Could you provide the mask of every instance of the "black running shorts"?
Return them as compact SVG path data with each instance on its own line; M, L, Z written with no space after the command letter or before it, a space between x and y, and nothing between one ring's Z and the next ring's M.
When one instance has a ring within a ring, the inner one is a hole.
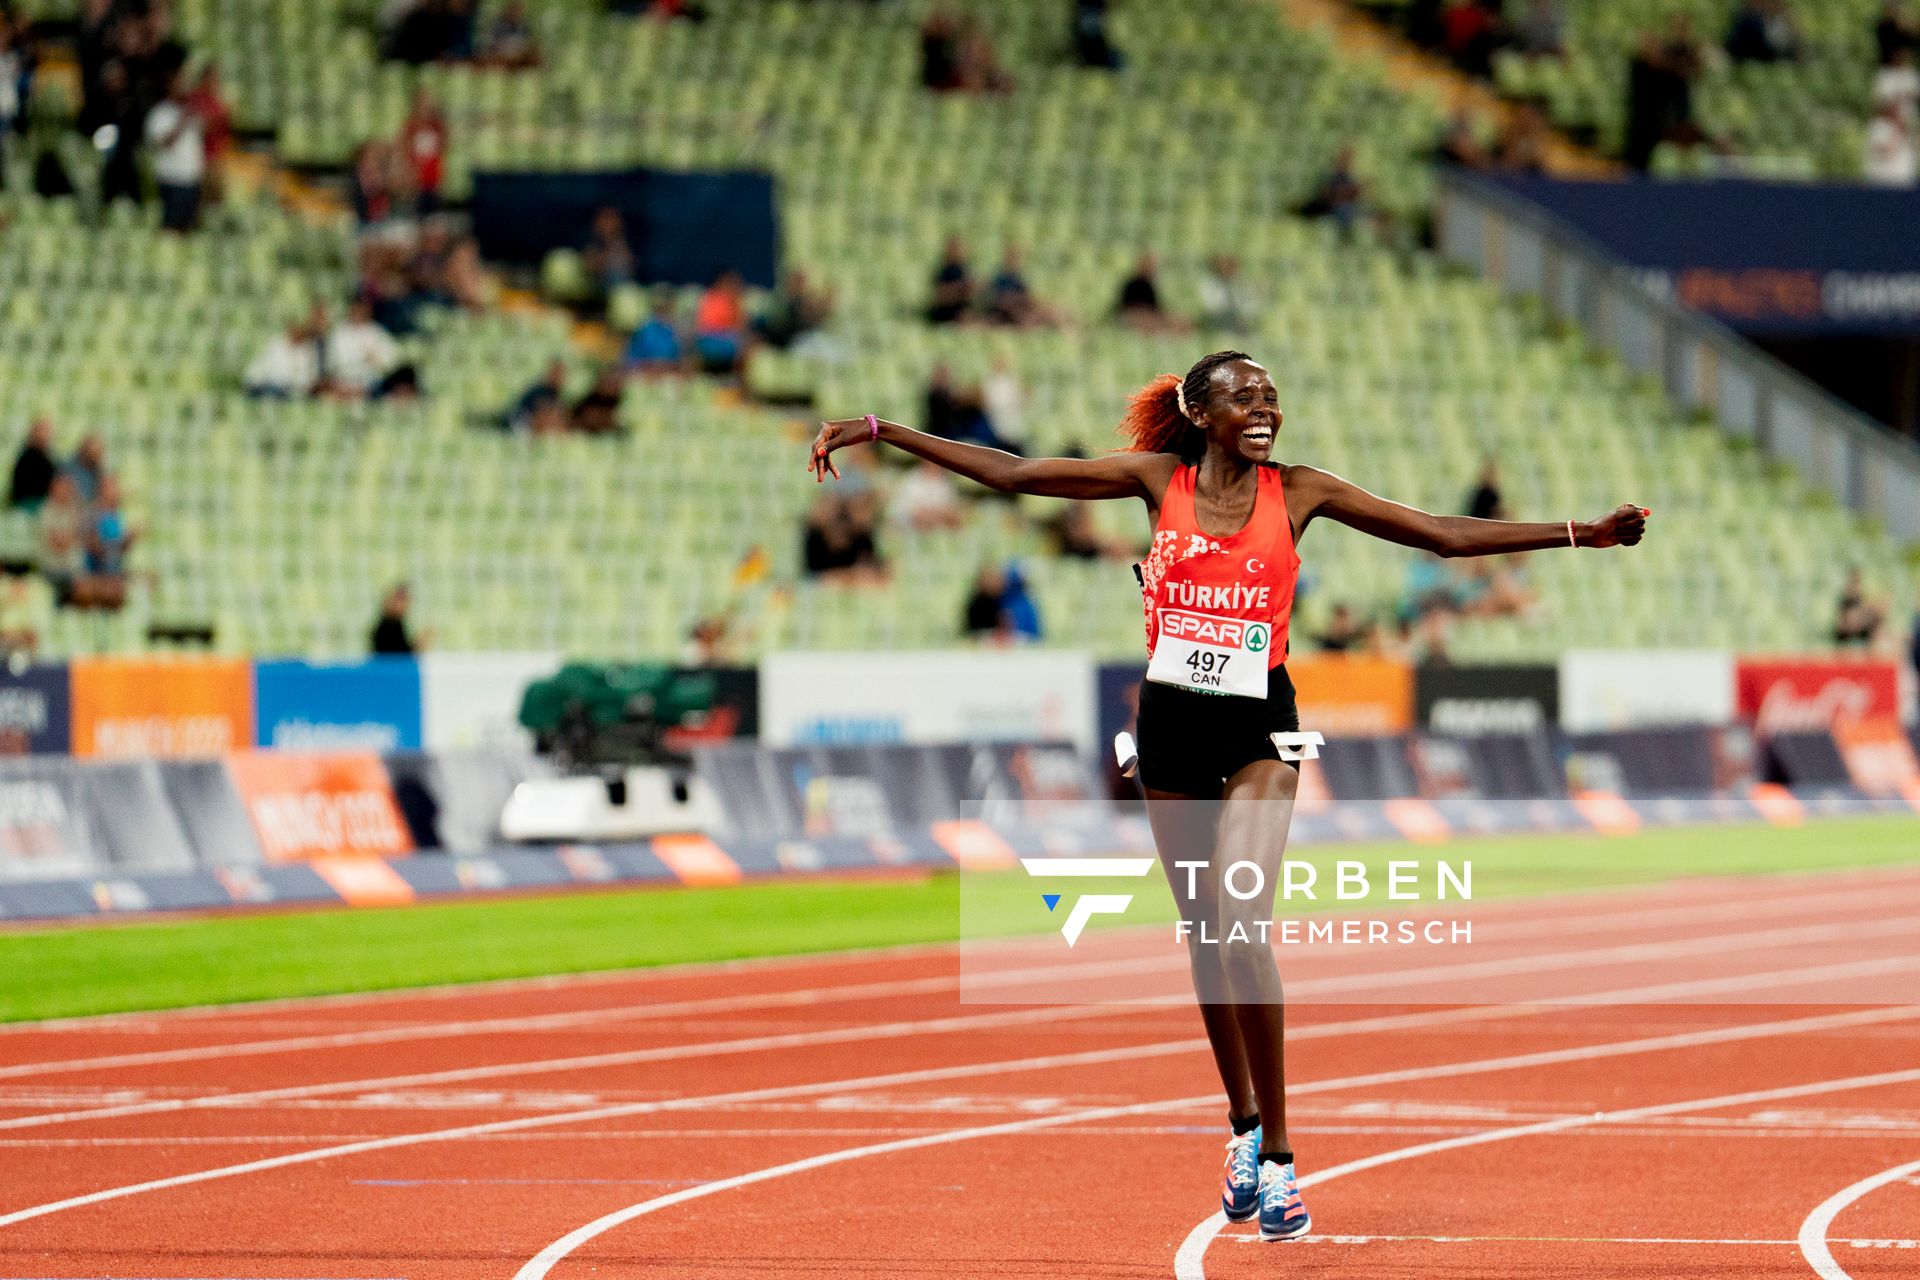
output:
M1268 695L1265 699L1207 693L1146 681L1141 684L1137 730L1140 783L1154 790L1212 798L1220 796L1224 781L1250 762L1280 759L1270 734L1299 732L1300 724L1295 691L1284 664L1270 669Z

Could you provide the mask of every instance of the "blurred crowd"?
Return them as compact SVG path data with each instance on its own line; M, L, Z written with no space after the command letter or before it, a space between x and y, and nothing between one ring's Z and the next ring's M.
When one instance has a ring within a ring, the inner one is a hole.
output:
M124 515L121 482L108 464L104 439L96 433L86 435L65 459L57 455L53 424L43 417L33 422L12 464L8 501L9 510L34 517L36 533L32 569L50 585L55 605L77 609L118 610L126 601L129 581L128 554L143 532ZM38 638L23 634L17 621L10 625L0 621L1 642L10 649L31 651ZM0 613L3 619L20 594L10 583Z

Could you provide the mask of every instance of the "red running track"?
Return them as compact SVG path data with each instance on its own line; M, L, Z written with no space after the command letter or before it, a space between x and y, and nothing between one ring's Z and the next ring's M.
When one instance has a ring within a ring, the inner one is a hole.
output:
M962 1004L954 949L919 949L45 1023L0 1029L0 1276L13 1278L534 1280L594 1277L1359 1276L1913 1276L1920 1255L1920 951L1870 957L1789 942L1848 921L1875 938L1920 915L1920 870L1809 878L1703 882L1488 908L1522 913L1556 1003L1498 1007L1299 1004L1289 1011L1292 1129L1316 1230L1307 1240L1265 1246L1214 1215L1225 1124L1210 1061L1192 1008ZM1369 991L1442 965L1474 961L1429 952L1370 960ZM1867 974L1905 981L1915 999L1859 1003ZM1286 957L1290 980L1342 992L1314 956Z

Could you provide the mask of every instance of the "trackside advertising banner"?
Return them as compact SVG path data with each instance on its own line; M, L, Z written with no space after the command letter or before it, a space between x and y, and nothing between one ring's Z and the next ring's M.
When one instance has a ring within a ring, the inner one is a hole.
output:
M379 757L370 753L324 753L249 752L228 759L228 772L247 809L267 861L283 863L346 856L391 855L410 852L415 846L395 798L391 780Z
M1875 716L1897 721L1900 713L1898 672L1894 661L1868 658L1781 658L1741 658L1736 671L1738 712L1762 736L1786 732L1822 732Z
M532 738L519 724L518 716L526 686L556 673L564 660L559 652L429 653L420 659L422 746L435 751L501 747L531 750Z
M1736 717L1734 656L1721 650L1574 650L1563 654L1559 664L1560 724L1575 733L1602 732L1670 725L1725 725Z
M294 751L363 750L382 752L419 749L422 744L422 695L419 665L409 657L380 658L357 662L315 663L296 661L262 661L254 667L256 728L255 745Z
M41 664L15 671L0 666L0 755L65 754L72 749L70 676L66 664Z
M1524 734L1541 732L1557 724L1559 716L1559 671L1552 665L1422 667L1415 672L1415 704L1420 727L1435 733L1464 737L1492 734Z
M1340 736L1370 736L1405 732L1413 727L1414 687L1412 668L1402 662L1362 655L1329 654L1292 658L1285 664L1297 692L1302 728Z
M774 746L962 742L1066 739L1088 754L1096 745L1095 667L1085 654L1048 650L980 652L790 652L774 654L763 660L760 691L762 741Z
M78 659L71 664L72 751L77 756L202 758L218 756L250 745L254 734L252 665L245 659L217 657L175 657L155 659L107 658Z

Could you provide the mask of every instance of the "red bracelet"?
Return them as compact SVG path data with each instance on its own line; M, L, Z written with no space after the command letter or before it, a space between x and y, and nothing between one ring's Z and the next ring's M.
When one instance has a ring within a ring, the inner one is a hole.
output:
M1574 531L1574 521L1570 518L1567 522L1567 527L1570 547L1578 550L1578 546Z
M870 413L865 415L866 420L870 428L870 442L877 441L879 433L879 423L876 415Z

